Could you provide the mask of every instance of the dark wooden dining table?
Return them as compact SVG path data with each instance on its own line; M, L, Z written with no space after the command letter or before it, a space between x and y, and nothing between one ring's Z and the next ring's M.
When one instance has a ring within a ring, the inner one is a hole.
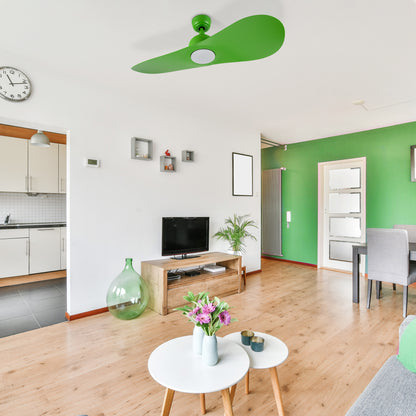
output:
M359 303L360 292L359 269L360 259L362 255L367 255L367 247L366 243L361 245L353 245L352 248L353 252L352 257L353 264L352 281L352 299L354 303ZM416 243L411 242L413 243L409 243L409 259L412 261L416 261Z

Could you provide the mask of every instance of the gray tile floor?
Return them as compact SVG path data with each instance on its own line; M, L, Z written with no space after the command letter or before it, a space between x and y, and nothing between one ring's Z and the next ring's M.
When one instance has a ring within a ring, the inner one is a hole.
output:
M25 284L0 288L0 338L66 321L65 315L66 309L66 278L52 280Z

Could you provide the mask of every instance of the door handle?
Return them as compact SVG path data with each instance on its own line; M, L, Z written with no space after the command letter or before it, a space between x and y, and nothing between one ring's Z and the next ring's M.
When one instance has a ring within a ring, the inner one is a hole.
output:
M41 229L37 229L37 231L52 231L56 229L54 228L39 228Z
M26 243L26 256L29 256L29 241L27 238Z
M62 238L62 252L65 252L65 240L66 239Z

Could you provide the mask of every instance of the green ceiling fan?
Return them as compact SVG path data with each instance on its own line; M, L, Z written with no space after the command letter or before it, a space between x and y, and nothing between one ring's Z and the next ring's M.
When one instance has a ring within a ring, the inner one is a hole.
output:
M278 51L284 42L285 32L283 24L273 16L265 15L253 15L239 20L212 36L206 34L211 24L211 18L206 15L197 15L192 20L193 27L198 34L190 40L189 46L171 53L141 62L131 68L137 72L153 74L163 73L224 63L248 61L261 59L271 55Z

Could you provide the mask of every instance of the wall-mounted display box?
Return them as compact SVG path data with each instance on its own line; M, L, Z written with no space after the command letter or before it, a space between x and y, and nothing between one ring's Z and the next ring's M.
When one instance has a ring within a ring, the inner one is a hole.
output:
M160 171L163 172L171 172L176 171L176 157L162 155L161 157L160 155Z
M152 140L145 139L141 138L133 137L131 139L131 158L133 159L146 160L151 160L152 158Z
M194 151L187 150L183 150L182 153L182 161L185 162L193 162L194 160Z

